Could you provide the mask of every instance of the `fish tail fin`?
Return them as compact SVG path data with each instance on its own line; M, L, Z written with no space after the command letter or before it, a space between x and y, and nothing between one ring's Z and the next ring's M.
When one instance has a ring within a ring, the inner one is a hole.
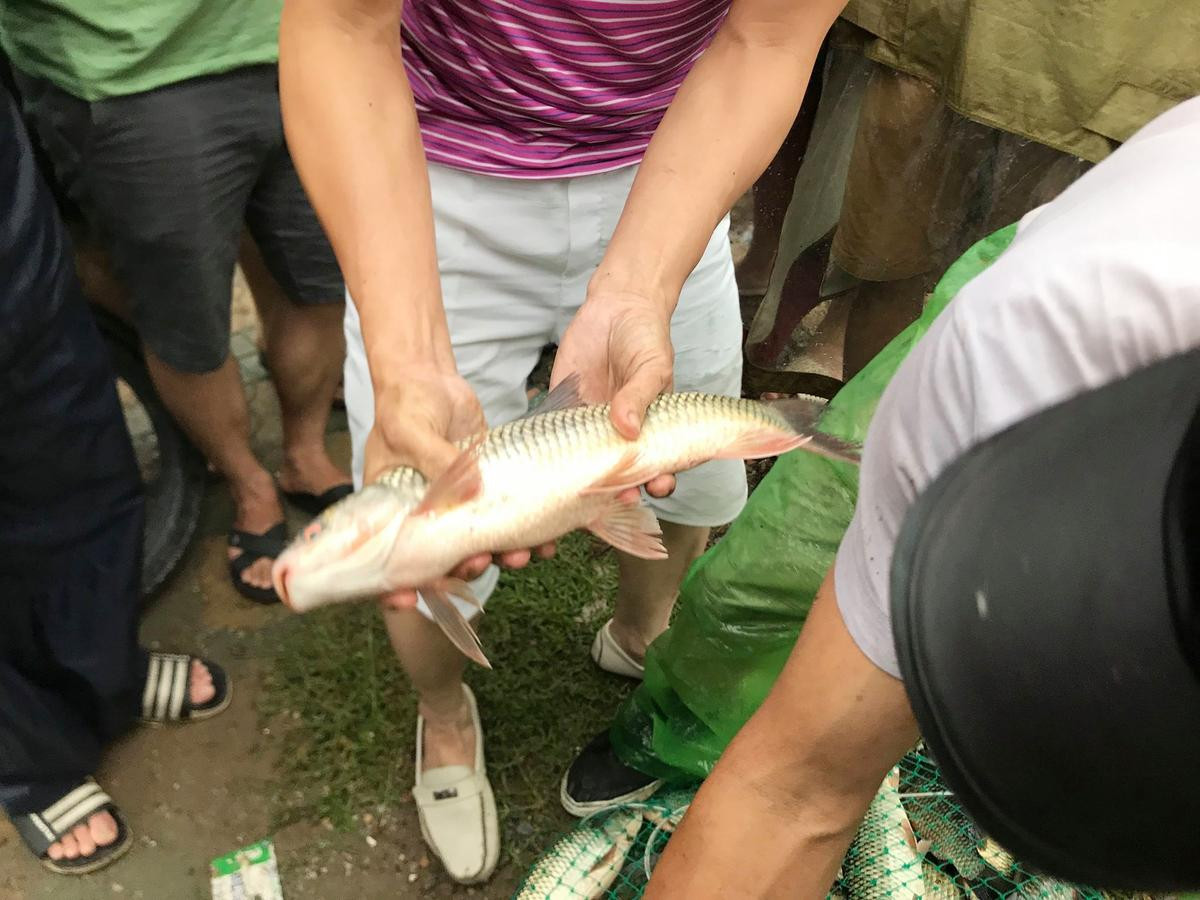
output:
M452 601L449 590L460 595L463 588L468 596L462 598L478 606L478 602L465 583L452 579L447 579L421 588L420 592L436 621L451 642L465 655L471 660L488 669L493 668L483 651L481 642L473 628Z
M622 502L614 497L612 502L588 528L594 534L614 547L638 558L655 560L668 558L668 554L662 539L661 527L652 510L636 501L632 503Z
M778 415L786 425L786 430L766 424L749 430L724 449L716 458L755 459L776 456L798 448L836 460L856 464L860 461L861 449L855 444L817 430L817 424L826 402L814 398L793 397L769 401L760 401Z

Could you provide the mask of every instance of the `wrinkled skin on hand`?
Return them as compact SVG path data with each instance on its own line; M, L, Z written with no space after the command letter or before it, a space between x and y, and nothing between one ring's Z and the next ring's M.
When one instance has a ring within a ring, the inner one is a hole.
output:
M659 394L673 387L673 351L670 339L670 316L661 306L638 294L610 292L590 294L565 333L558 349L551 377L552 387L572 373L579 374L581 399L588 404L611 403L611 419L619 433L632 440L638 436L648 406ZM646 484L647 491L654 496L667 496L674 488L674 475L661 475Z
M426 365L400 371L388 387L376 391L376 418L365 447L364 483L369 483L390 468L402 465L415 467L430 481L447 469L460 452L453 443L481 432L486 426L481 406L468 383L455 371L442 371ZM554 545L550 543L536 548L510 551L497 555L494 560L504 566L518 568L527 565L535 553L544 559L554 555ZM452 575L467 580L478 577L494 559L491 554L480 554L462 562ZM385 607L395 609L413 608L418 600L416 590L400 590L381 599Z

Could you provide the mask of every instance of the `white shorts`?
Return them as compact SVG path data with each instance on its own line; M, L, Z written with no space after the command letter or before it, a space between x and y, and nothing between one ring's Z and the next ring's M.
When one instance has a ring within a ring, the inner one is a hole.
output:
M601 259L617 223L637 168L571 178L515 181L429 165L443 299L458 370L476 392L492 428L527 412L526 382L545 344L559 341L585 296L588 281ZM740 396L742 371L742 325L726 218L716 229L699 264L685 283L670 326L675 358L675 389ZM732 521L744 506L747 490L744 465L738 460L712 461L679 475L675 492L668 499L648 499L659 519L683 525L714 526ZM345 398L352 441L354 483L361 488L365 439L373 423L374 399L357 311L349 295L345 315ZM472 585L481 601L493 591L499 573L494 566Z

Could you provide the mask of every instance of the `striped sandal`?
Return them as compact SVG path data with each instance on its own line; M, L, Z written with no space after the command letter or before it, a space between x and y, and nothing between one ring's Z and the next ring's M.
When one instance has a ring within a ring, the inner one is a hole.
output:
M103 868L124 855L132 845L131 833L112 800L92 778L88 777L79 785L41 812L10 816L16 831L30 850L47 870L64 875L83 875ZM91 816L102 811L108 811L116 822L118 831L116 839L110 844L98 848L91 856L54 860L48 856L49 847L71 833L73 828L88 821Z
M141 719L143 723L153 725L199 721L216 715L228 707L231 701L232 685L223 669L209 660L184 654L159 653L151 651L149 668L143 693ZM188 700L190 683L191 666L194 659L199 659L207 668L212 678L215 695L204 704L194 705Z

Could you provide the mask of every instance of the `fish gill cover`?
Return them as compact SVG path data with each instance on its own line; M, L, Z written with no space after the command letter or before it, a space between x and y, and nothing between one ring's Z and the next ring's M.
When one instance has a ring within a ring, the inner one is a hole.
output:
M942 780L935 762L919 747L904 758L883 783L847 854L829 900L884 900L888 898L984 898L1000 900L1011 898L1074 898L1081 900L1150 899L1150 894L1116 894L1059 881L1019 862L974 825ZM637 900L644 894L650 875L699 784L662 790L645 803L616 807L589 817L555 841L532 865L514 896L515 900Z

